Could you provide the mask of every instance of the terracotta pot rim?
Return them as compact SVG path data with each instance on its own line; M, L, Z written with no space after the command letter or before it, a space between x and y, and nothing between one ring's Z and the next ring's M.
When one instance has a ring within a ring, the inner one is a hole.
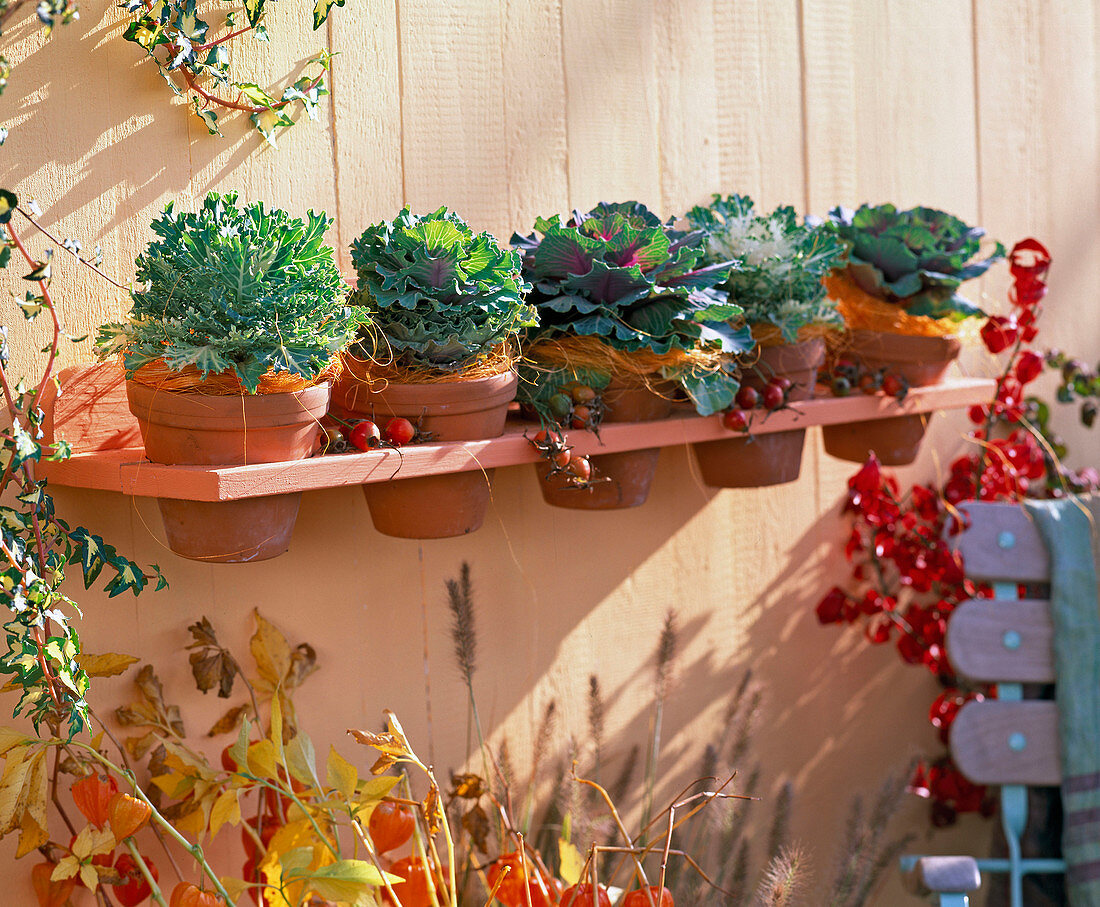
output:
M483 409L511 402L514 398L519 379L515 369L496 375L452 382L388 383L376 389L366 382L353 378L340 379L334 391L334 398L339 405L355 413L369 412L373 403L376 407L381 400L397 405L421 404L429 409L442 406L450 409L456 405L476 403L476 409Z
M259 395L211 395L163 390L150 387L137 382L127 381L126 385L128 405L132 413L140 420L168 426L211 430L237 426L244 427L268 428L318 420L327 409L332 387L326 382L296 391Z
M854 351L869 348L895 358L904 358L906 354L913 359L927 360L932 358L953 359L959 354L962 344L958 335L921 335L863 329L854 329L845 333L849 341L844 346Z

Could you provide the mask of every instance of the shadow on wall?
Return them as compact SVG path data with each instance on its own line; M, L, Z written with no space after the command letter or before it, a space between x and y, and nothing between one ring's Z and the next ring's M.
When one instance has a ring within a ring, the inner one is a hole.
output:
M204 195L208 189L222 186L240 168L249 168L249 157L267 150L245 113L218 110L222 136L210 136L182 99L175 96L137 46L122 39L129 18L110 5L99 21L92 24L86 8L82 19L58 29L40 48L36 29L28 29L33 11L15 27L27 31L28 56L15 69L18 91L10 91L0 103L13 106L17 97L21 106L10 114L16 124L9 143L19 153L5 154L0 162L0 183L48 198L48 222L64 221L89 205L96 209L97 239L126 228L146 229L145 214L168 198ZM53 174L43 175L46 168L80 174L74 185L46 189ZM304 68L304 58L272 78L291 82ZM325 123L301 123L299 129L330 130L326 106L320 114ZM80 117L72 116L72 97L88 97ZM327 199L306 199L302 206L323 207ZM258 63L261 80L265 70L278 65Z

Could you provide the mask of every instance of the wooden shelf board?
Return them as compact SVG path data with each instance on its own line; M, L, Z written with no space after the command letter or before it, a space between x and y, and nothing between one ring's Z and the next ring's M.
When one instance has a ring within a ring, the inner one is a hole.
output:
M39 470L52 484L115 491L132 496L177 498L202 501L220 501L522 464L537 462L537 452L524 436L538 431L538 425L511 419L502 438L472 442L425 443L394 450L327 455L300 461L227 467L168 466L147 462L140 447L75 454L64 463L43 463ZM964 407L990 400L996 383L987 379L957 378L936 386L913 389L902 403L883 396L857 394L844 398L826 397L800 403L762 419L758 417L751 428L754 435L806 427L864 421ZM727 439L736 436L722 426L719 418L680 413L653 423L605 423L599 439L585 431L569 431L567 441L581 455Z

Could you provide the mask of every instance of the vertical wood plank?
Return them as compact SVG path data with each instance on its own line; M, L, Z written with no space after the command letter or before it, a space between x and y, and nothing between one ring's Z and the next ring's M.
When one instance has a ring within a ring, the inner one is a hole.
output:
M657 8L656 28L657 46L663 49L658 73L660 174L662 216L680 216L693 205L704 202L719 189L719 148L713 0L685 0L679 3L663 3Z
M404 168L406 201L419 214L447 204L478 229L487 229L506 240L509 229L503 94L502 89L501 20L498 2L475 0L443 4L428 0L399 0L404 138Z
M977 0L975 7L982 225L1008 245L1032 235L1046 244L1054 257L1039 343L1090 358L1100 346L1100 307L1084 301L1100 298L1100 248L1095 241L1095 225L1100 216L1100 87L1097 7L1088 0L1068 0L1059 4L1041 4L1020 0L1004 3ZM1056 423L1071 452L1071 461L1081 467L1095 462L1096 434L1080 426L1071 408L1057 408ZM987 303L992 310L1003 310L1009 275L1003 266L986 279ZM1049 380L1041 388L1050 395L1054 386Z
M977 166L972 19L970 5L949 0L931 0L917 4L859 0L855 9L862 34L853 57L856 116L854 123L855 143L849 147L857 166L859 200L876 204L889 201L901 207L921 205L944 209L971 223L977 222Z
M659 127L654 20L655 0L634 0L628 4L611 0L563 0L563 42L565 69L571 206L586 210L601 200L618 201L637 199L653 209L660 206L661 181L656 137Z
M797 0L716 0L714 14L715 58L720 150L720 185L715 192L749 194L762 210L788 203L801 210L806 202L799 5Z
M500 176L507 181L508 232L500 234L502 240L508 240L512 232L528 233L536 217L568 210L570 204L568 183L565 87L562 50L562 0L503 0L503 78L506 162L506 173Z
M853 61L857 48L855 33L855 12L850 0L802 0L801 10L803 78L803 101L805 110L806 210L816 214L823 214L835 204L857 204L858 187L854 123L856 115L855 77ZM874 40L874 35L861 34L858 46L862 49Z
M396 0L361 0L358 15L343 15L351 10L335 9L329 19L332 48L339 55L333 60L334 164L333 178L336 186L338 251L342 266L350 274L349 245L369 224L394 216L403 204L401 104ZM372 25L364 29L364 19Z

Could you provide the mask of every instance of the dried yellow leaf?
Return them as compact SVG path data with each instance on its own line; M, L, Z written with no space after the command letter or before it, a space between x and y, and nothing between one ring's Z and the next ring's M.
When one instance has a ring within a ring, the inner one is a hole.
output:
M132 665L139 661L138 657L117 653L94 654L86 653L80 653L76 659L81 668L91 677L107 677L121 675Z

